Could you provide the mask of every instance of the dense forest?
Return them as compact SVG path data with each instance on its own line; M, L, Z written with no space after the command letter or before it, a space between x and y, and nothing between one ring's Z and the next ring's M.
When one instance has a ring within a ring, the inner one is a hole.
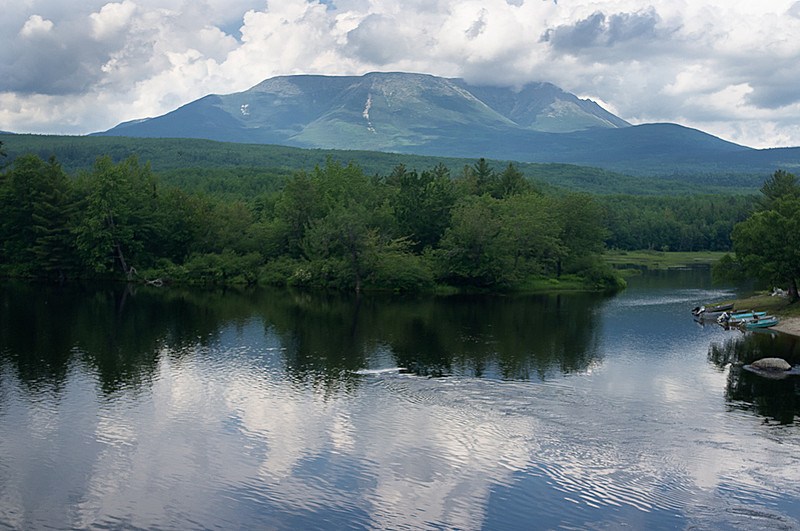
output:
M591 288L618 288L622 281L599 257L605 248L675 250L729 250L732 226L746 218L755 200L747 196L718 196L640 197L625 195L597 196L550 187L529 178L512 163L497 171L484 158L454 171L440 163L420 172L398 164L387 175L368 175L355 163L344 164L330 158L310 171L268 171L257 168L177 169L157 174L134 156L115 164L110 157L99 157L92 168L69 175L53 156L47 162L30 153L10 161L0 175L0 275L53 278L98 278L205 283L257 283L351 290L423 290L443 286L471 289L523 289L572 281Z
M634 197L629 195L598 196L598 200L607 213L607 226L609 233L606 242L608 248L624 250L693 251L727 251L731 249L731 232L737 223L745 220L756 204L756 197L752 195L711 195Z

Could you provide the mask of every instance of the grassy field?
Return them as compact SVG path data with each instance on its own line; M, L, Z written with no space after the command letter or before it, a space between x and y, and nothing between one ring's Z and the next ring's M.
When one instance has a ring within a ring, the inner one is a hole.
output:
M700 264L713 264L727 253L710 251L694 252L668 252L643 250L641 251L607 251L604 256L605 260L616 268L624 270L625 266L641 267L643 266L649 269L662 269Z

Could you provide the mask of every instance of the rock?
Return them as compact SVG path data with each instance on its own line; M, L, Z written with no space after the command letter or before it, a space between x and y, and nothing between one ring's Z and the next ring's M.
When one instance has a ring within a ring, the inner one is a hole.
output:
M754 361L750 365L752 368L762 370L783 371L787 371L791 369L791 365L783 359L779 358L765 358Z

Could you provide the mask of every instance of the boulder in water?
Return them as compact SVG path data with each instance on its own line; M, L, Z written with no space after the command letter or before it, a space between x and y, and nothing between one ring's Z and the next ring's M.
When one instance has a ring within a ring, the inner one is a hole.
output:
M791 369L791 365L783 359L779 358L762 358L751 363L750 366L754 369L772 371L787 371Z

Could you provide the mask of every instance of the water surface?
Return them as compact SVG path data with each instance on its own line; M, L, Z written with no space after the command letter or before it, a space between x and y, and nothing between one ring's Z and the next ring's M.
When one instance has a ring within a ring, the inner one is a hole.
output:
M792 337L727 331L694 323L688 311L699 303L735 296L734 289L711 286L707 270L653 272L630 281L629 289L614 298L591 294L438 298L379 296L355 298L264 290L242 291L6 285L0 289L0 529L54 529L504 529L607 528L800 529L800 384L797 376L773 381L741 368L758 357L779 356L800 364L800 349Z

